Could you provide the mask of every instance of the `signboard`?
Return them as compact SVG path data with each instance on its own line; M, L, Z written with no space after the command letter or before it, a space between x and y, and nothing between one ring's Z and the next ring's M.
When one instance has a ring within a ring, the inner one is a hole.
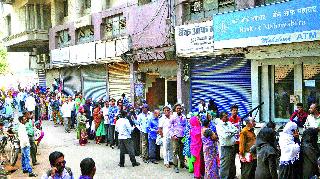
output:
M64 47L66 48L63 48L51 50L51 59L53 64L55 64L68 63L69 61L70 55L69 57L70 53L69 47Z
M315 87L315 80L304 80L305 84L305 87Z
M203 54L206 52L212 53L213 51L213 36L212 21L206 21L208 22L190 24L188 25L176 26L175 30L176 51L178 56L192 56L192 54L196 54L198 55L202 53Z
M214 41L215 49L240 47L255 46L287 43L320 40L320 7L320 0L305 1L293 0L286 2L280 3L239 11L229 13L214 15L213 17L214 33Z

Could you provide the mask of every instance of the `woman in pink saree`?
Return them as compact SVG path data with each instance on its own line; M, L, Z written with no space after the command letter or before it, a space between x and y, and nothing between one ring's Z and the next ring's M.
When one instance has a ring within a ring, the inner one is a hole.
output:
M191 155L193 155L196 159L194 165L194 177L197 178L201 178L202 176L201 171L203 171L203 163L201 155L202 146L201 131L201 126L200 122L196 116L192 116L190 120L190 124L191 128L190 132L191 140L190 147Z

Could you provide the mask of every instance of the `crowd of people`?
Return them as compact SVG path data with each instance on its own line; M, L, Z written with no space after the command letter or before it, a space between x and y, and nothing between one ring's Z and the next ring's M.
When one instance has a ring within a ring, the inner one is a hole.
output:
M113 149L120 148L120 157L119 166L124 168L125 154L128 153L133 167L141 165L135 157L139 155L144 163L159 164L162 160L159 154L162 148L163 165L167 168L173 168L177 174L181 168L185 168L197 178L220 178L224 179L236 177L236 158L239 158L241 165L241 178L255 178L259 179L270 178L310 178L319 176L318 163L320 140L318 142L318 129L320 125L319 105L311 104L309 114L305 112L301 103L297 103L297 109L280 132L276 132L276 124L271 121L258 132L254 131L256 124L255 118L249 117L242 120L238 114L238 106L233 104L230 108L230 115L224 111L219 111L217 106L212 99L206 104L204 100L200 101L196 111L187 114L183 114L183 105L179 104L163 106L161 109L157 108L151 111L147 103L143 103L140 107L132 106L124 93L119 100L112 98L108 100L98 99L94 102L91 98L85 99L80 92L72 96L66 96L61 91L46 89L42 90L36 87L26 91L21 88L19 92L8 91L4 101L5 117L9 119L13 112L11 108L16 105L22 114L18 121L26 127L19 129L19 134L22 150L22 163L23 171L31 176L36 176L32 171L32 167L28 166L30 156L33 165L37 165L36 154L35 138L27 128L32 128L43 120L52 120L54 126L63 125L66 133L74 129L79 140L79 145L83 146L87 144L89 140L94 140L96 144L103 144ZM51 159L49 164L53 165Z

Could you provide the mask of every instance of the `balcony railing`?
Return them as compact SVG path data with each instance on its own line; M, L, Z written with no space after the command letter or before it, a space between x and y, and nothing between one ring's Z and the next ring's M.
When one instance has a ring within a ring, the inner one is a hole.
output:
M131 46L130 41L128 36L108 41L99 41L86 43L67 47L51 50L51 62L53 67L71 66L76 65L83 65L90 64L103 63L113 61L121 61L121 55L126 52L130 50Z

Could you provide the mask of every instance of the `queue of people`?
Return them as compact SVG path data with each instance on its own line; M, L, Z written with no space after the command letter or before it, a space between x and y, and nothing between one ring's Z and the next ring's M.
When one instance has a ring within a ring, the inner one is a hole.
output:
M49 90L41 91L32 89L28 93L21 89L14 98L14 100L6 99L5 106L15 102L22 114L19 120L21 124L19 130L23 152L22 162L23 171L31 176L36 176L28 164L37 165L36 154L36 147L34 127L43 120L52 120L54 126L63 125L66 133L70 133L72 129L76 130L77 137L81 146L86 145L89 140L95 140L96 145L103 143L112 149L120 148L120 155L119 166L124 168L125 154L129 154L130 160L133 167L141 165L135 158L140 155L144 163L158 164L161 162L160 149L162 149L163 164L167 168L172 168L177 173L184 168L193 173L195 178L236 178L236 156L241 162L241 178L308 178L319 176L317 161L320 154L319 149L320 143L318 139L318 126L320 126L320 106L312 103L309 110L310 114L304 111L301 103L297 103L297 109L292 115L289 122L285 125L277 140L276 125L270 121L257 135L254 131L256 123L254 118L249 118L242 120L238 114L238 106L233 104L230 108L230 116L227 112L219 111L213 100L209 100L208 106L203 99L198 106L196 111L187 115L183 114L183 107L180 103L173 106L168 105L150 111L149 106L145 103L137 109L129 103L124 94L118 101L113 98L106 100L99 99L93 102L91 98L85 100L79 92L73 97L64 95L58 91L50 92ZM10 106L9 111L6 116L10 117ZM56 170L62 174L61 168ZM303 134L301 141L299 133ZM93 163L89 159L85 162ZM62 157L60 153L58 157Z

